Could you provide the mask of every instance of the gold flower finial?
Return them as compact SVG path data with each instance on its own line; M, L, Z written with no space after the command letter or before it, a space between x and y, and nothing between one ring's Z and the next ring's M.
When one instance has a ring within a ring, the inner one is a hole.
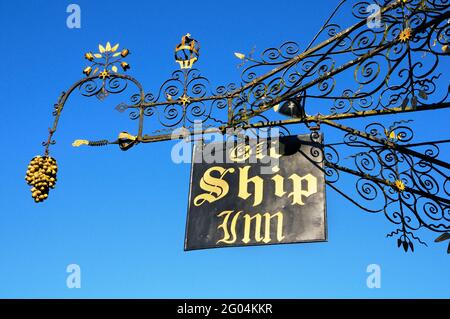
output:
M101 73L100 71L99 78L104 79L105 79L109 77L109 73L105 68Z
M394 182L396 183L394 183L397 190L397 191L402 192L405 190L405 185L402 180L399 179Z
M412 32L411 28L406 28L399 34L399 38L401 42L407 42L411 38Z
M190 99L189 98L185 93L180 99L182 105L185 106L190 103Z
M105 45L99 44L97 53L90 52L84 53L84 58L93 63L91 65L84 68L83 73L87 76L94 76L98 74L98 78L104 79L108 77L113 73L118 73L119 66L125 71L130 69L130 65L122 59L129 55L129 50L125 48L119 51L119 44L112 45L108 41Z

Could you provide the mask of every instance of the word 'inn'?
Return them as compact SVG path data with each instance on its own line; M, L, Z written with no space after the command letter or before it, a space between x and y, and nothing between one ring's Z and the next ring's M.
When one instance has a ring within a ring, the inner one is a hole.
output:
M244 231L242 241L245 244L250 243L253 238L257 242L263 242L267 244L272 241L271 234L272 219L276 218L276 238L279 243L284 239L283 230L283 215L280 211L274 214L267 213L263 214L258 213L253 216L246 214L243 216L244 226ZM218 229L222 229L223 233L223 238L216 242L219 243L232 244L236 242L237 238L237 223L242 211L237 212L231 211L224 211L216 215L220 218L223 218L223 222L218 226ZM261 231L262 225L264 236L261 235ZM252 236L252 229L254 230L254 236ZM264 225L261 224L264 218ZM252 221L254 225L254 227L252 227Z

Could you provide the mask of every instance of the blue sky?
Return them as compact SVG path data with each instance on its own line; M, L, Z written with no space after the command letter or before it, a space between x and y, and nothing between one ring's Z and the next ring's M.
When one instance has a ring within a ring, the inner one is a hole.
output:
M1 68L0 94L2 103L0 131L2 135L0 199L0 297L51 297L74 298L86 297L189 298L238 297L272 298L361 297L365 298L450 297L450 260L443 245L431 244L434 235L427 238L431 247L417 247L415 254L406 254L397 248L394 241L384 237L393 228L383 216L364 213L329 189L327 193L329 242L323 243L220 249L184 252L183 248L189 179L189 164L175 165L170 158L172 142L139 146L125 153L114 147L100 149L72 148L71 143L76 138L114 138L122 129L134 129L136 124L114 110L121 98L109 96L102 104L95 98L74 97L67 104L52 153L60 165L57 187L43 205L35 205L23 179L29 160L43 151L40 145L52 120L51 110L60 93L82 76L81 72L86 63L82 55L107 41L129 48L132 53L127 60L131 65L130 74L141 80L147 91L154 91L178 67L173 60L173 48L185 33L190 32L202 44L202 56L197 66L216 86L239 79L238 61L232 54L236 51L248 52L255 44L258 51L290 39L306 46L337 1L264 1L78 1L81 8L81 29L69 29L66 25L68 1L4 1L0 2ZM445 110L408 117L415 119L418 131L422 133L418 141L442 137L437 130L430 130L429 122L448 131L449 114ZM382 273L381 289L369 289L366 285L366 266L379 263ZM68 289L66 285L66 266L74 263L81 267L81 289ZM442 159L448 158L449 149L442 149Z

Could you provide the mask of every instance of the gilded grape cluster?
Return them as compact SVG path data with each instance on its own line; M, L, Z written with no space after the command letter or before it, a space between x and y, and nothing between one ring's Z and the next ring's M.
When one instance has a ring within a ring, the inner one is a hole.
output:
M58 169L56 160L49 156L35 156L31 161L28 167L27 173L25 179L28 185L32 186L31 190L32 196L36 203L42 202L47 199L49 194L49 190L54 188L57 180L56 174Z

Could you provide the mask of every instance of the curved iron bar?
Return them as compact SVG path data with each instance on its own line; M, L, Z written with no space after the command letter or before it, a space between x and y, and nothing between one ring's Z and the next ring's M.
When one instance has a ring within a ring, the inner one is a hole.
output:
M53 113L55 117L51 128L49 128L49 133L47 141L42 144L45 148L44 154L48 156L50 146L55 144L57 142L53 138L53 136L57 130L60 117L66 103L68 99L75 90L82 87L87 84L88 86L82 95L87 96L93 96L105 88L105 82L110 84L116 79L122 79L128 81L130 81L135 84L139 91L140 98L136 103L134 107L140 109L139 114L138 139L142 138L144 113L144 109L141 105L145 97L144 89L138 80L128 75L118 74L113 74L107 81L103 80L102 87L98 88L94 81L99 80L100 76L92 76L81 79L73 84L68 90L63 92L55 105L55 109ZM123 91L121 89L119 93Z

